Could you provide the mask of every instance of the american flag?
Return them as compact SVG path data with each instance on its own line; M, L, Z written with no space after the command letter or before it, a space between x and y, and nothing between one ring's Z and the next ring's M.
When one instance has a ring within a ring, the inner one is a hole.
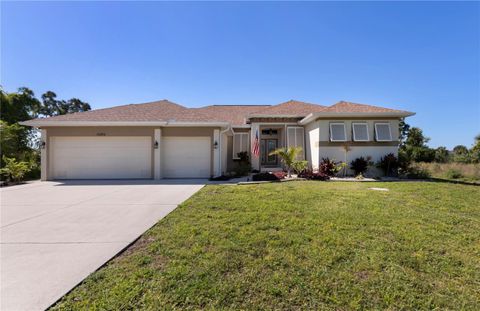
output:
M255 140L254 140L252 148L252 154L257 157L259 157L260 152L259 141L258 134L258 130L257 128L256 133Z

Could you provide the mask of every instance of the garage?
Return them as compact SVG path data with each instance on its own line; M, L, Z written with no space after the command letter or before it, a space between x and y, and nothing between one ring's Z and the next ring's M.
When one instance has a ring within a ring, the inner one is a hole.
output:
M209 178L211 175L211 137L167 137L162 137L161 153L162 172L163 178Z
M50 166L49 175L51 179L139 179L152 178L152 138L149 136L131 136L103 137L105 136L92 137L52 136L50 139L50 151L49 160Z

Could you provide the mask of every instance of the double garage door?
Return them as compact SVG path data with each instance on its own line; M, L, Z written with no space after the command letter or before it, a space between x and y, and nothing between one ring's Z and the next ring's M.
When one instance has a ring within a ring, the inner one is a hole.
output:
M88 137L65 137L55 136L50 138L49 155L49 179L147 179L153 177L153 147L152 138L148 136ZM211 161L210 159L211 141L210 137L163 137L161 147L161 165L162 177L169 178L209 178Z

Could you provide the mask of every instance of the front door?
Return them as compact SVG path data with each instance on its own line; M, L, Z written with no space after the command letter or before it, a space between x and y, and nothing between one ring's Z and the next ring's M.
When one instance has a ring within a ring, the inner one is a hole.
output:
M276 139L261 139L261 165L270 166L275 166L278 164L278 160L276 155L269 155L272 151L276 150L278 146L278 140Z

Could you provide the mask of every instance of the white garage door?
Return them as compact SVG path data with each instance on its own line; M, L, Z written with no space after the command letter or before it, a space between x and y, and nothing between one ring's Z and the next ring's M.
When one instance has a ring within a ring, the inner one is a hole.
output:
M162 162L162 174L164 178L209 178L211 174L210 166L211 166L211 137L162 137L162 144L161 148L162 154L161 158Z
M143 137L51 137L50 142L50 178L57 179L118 179L151 178L151 172L152 142L151 137L147 136Z

